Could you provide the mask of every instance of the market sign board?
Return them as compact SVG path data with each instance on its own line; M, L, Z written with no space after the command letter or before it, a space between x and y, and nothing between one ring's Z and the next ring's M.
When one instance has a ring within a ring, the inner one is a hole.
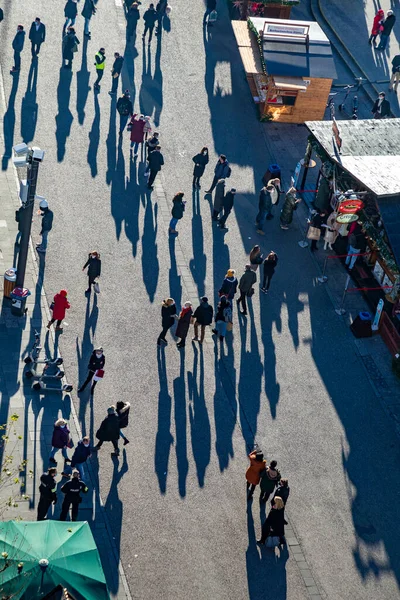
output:
M308 41L310 25L293 25L286 23L279 23L279 21L266 20L264 24L263 33L263 40L274 41L301 40Z
M357 199L349 199L343 201L339 204L338 211L339 213L350 214L354 214L361 210L364 206L364 204L361 200Z
M342 213L344 214L339 214L337 218L336 219L337 222L343 224L348 224L358 220L358 216L355 214L350 214Z

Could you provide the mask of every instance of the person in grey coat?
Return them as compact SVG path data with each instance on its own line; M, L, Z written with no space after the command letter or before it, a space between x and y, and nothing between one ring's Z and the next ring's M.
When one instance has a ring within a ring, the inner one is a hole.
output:
M245 271L241 278L239 282L240 297L237 300L238 309L241 302L242 306L242 314L247 316L246 296L252 295L251 289L253 289L253 285L256 283L257 277L255 272L251 269L251 265L247 264L245 267Z
M218 221L218 216L223 209L223 205L225 193L225 179L220 179L217 184L215 191L214 199L213 212L212 220Z

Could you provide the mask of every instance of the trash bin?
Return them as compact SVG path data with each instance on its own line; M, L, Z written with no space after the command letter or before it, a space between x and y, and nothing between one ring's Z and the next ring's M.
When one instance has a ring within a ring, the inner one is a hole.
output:
M9 298L11 297L11 293L15 287L16 283L16 270L15 268L11 268L7 270L6 271L4 275L4 287L3 294L5 298Z
M264 185L268 185L267 184L270 179L277 178L281 179L281 170L279 165L277 164L270 164L262 179Z
M23 316L26 311L26 303L27 299L31 294L30 290L26 288L15 287L11 293L11 300L12 302L11 307L11 311L12 315L17 316Z
M372 315L368 312L364 311L359 313L350 326L351 331L356 338L364 338L372 336L372 331L371 327L372 323Z

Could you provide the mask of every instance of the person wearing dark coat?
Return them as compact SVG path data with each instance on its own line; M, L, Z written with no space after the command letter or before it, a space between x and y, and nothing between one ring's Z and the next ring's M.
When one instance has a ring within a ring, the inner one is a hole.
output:
M213 211L212 220L218 221L218 217L223 208L223 204L225 193L225 179L220 179L217 184L215 190L214 198Z
M166 10L168 6L168 1L166 0L159 0L156 6L157 16L157 20L156 35L161 35L162 23L162 21L166 13Z
M70 437L70 431L67 426L67 422L63 419L58 419L55 423L52 436L52 449L50 454L49 463L58 464L54 457L58 450L61 450L65 461L66 462L70 463L71 461L68 456L67 451L67 445L69 441Z
M184 192L179 192L174 196L173 201L173 206L171 212L171 218L168 231L171 235L172 234L178 235L179 232L176 229L177 224L180 219L182 219L185 209L185 201L183 200Z
M41 476L39 489L40 497L37 509L37 521L41 521L45 520L49 509L52 503L55 505L57 501L57 496L56 492L57 488L57 484L55 480L55 476L57 475L57 471L55 467L50 467L48 471Z
M192 304L188 301L184 303L184 304L179 316L177 328L175 333L176 337L180 338L180 342L177 343L177 347L181 349L181 348L185 347L185 343L186 339L189 329L193 313Z
M117 52L114 52L114 62L112 68L111 74L112 78L112 87L109 93L111 95L116 95L118 88L118 84L123 65L124 61L124 57ZM128 91L128 99L130 100L129 90L126 90L125 95ZM133 114L133 105L131 111L129 114ZM117 104L117 111L118 109L118 102ZM120 111L117 112L121 115Z
M63 331L62 322L65 317L66 310L70 308L70 304L67 298L67 290L60 290L60 292L54 296L51 311L52 309L52 319L48 322L47 326L48 330L54 322L57 321L56 326L56 331Z
M395 55L391 62L392 64L392 73L389 86L389 92L393 91L393 87L395 92L397 92L398 84L399 86L400 76L400 54L396 54L398 55Z
M225 155L221 154L214 170L214 177L210 189L205 192L208 193L212 193L217 184L220 179L225 179L230 177L231 173L231 169Z
M296 198L296 190L293 186L287 191L280 215L280 225L281 229L285 230L289 229L289 226L292 222L293 218L293 214L301 200Z
M310 227L313 227L320 230L321 231L322 224L322 220L325 214L325 213L322 212L320 213L316 211L311 217L308 222L309 222ZM310 247L311 252L318 250L317 244L317 240L312 238L311 243L311 249Z
M229 300L233 300L235 294L236 294L238 283L238 281L235 275L235 271L232 269L228 269L227 273L224 279L221 287L219 291L219 296L226 296Z
M157 341L157 345L160 346L162 341L165 345L169 344L165 338L166 334L171 327L174 323L176 314L177 314L175 302L172 298L168 298L163 301L161 310L162 322L162 331L159 336Z
M84 30L84 35L91 39L91 34L89 29L90 25L90 20L92 16L96 13L96 8L94 2L94 0L85 0L85 1L81 14L84 18L85 19Z
M25 33L23 25L18 25L16 34L14 38L12 43L12 47L14 51L14 65L11 70L11 72L16 72L20 71L21 63L21 58L20 56L24 46L25 37Z
M200 153L196 154L192 159L195 164L193 172L193 188L201 189L200 183L200 179L204 173L206 165L208 164L209 160L208 147L203 147Z
M266 539L270 536L279 537L280 544L285 544L284 529L285 522L284 509L284 504L283 499L275 495L273 502L274 502L267 518L262 526L262 532L261 539L256 542L259 544L265 544Z
M160 152L161 148L158 144L153 151L149 154L148 161L150 173L147 187L150 189L153 189L153 185L155 178L157 174L161 169L164 164L164 160L163 156Z
M286 506L287 501L290 493L290 488L288 484L288 479L286 478L281 478L279 483L274 493L274 497L278 496L278 497L282 498L282 500L285 506ZM274 503L274 498L272 498L271 503L272 506Z
M396 21L396 18L392 10L388 10L386 17L382 24L382 28L380 36L380 42L376 50L385 50L391 33L393 28Z
M95 375L99 370L102 377L105 364L105 358L102 347L98 347L93 351L89 361L88 368L88 375L84 383L78 388L78 393L82 392L86 387L88 383L92 380L91 391L91 395L93 395L94 391L97 381L92 378L94 378Z
M268 293L272 277L273 277L278 261L277 255L274 251L270 251L266 258L264 259L263 264L263 281L261 289L262 293Z
M159 144L159 132L155 131L150 139L146 141L147 151L147 160L149 160L149 157L151 153Z
M367 241L363 232L361 224L357 223L355 228L352 232L348 237L348 248L347 252L348 254L345 260L345 264L349 266L349 270L352 270L356 262L359 257L358 255L364 253L366 249L367 245Z
M211 330L214 334L219 336L219 340L223 342L226 335L227 329L227 325L232 322L232 302L224 295L222 295L219 304L218 302L217 310L215 318L215 328Z
M121 137L129 118L133 115L133 105L129 91L130 90L125 90L124 94L118 99L116 107L117 111L120 115L120 119L119 136Z
M35 57L39 55L41 45L45 40L46 34L46 30L45 26L41 21L39 17L36 17L35 21L31 25L29 34L29 38L31 42L31 49L32 57Z
M64 10L64 15L66 18L63 28L64 32L68 26L73 26L75 23L76 18L78 11L77 6L77 2L72 0L67 0Z
M231 188L231 190L226 193L223 199L223 216L219 220L218 225L221 229L226 230L226 221L230 214L233 208L236 191L236 188Z
M120 429L120 436L124 441L124 446L130 443L126 437L122 431L122 429L127 427L129 422L130 403L128 402L118 401L116 407L116 411L118 416Z
M388 100L386 100L384 92L380 92L378 97L374 104L371 112L373 113L375 119L379 119L391 116L390 115L390 104Z
M66 60L66 64L63 66L68 69L72 69L72 64L74 56L74 50L80 42L75 33L75 29L73 27L69 27L65 36L64 34L62 45L62 53L64 64Z
M126 18L127 18L127 40L129 41L131 37L135 34L137 26L138 21L140 18L139 5L137 2L133 2L131 6L129 7Z
M251 294L250 290L252 290L253 286L256 282L257 278L256 273L251 269L251 265L247 264L245 267L245 271L242 276L239 282L240 297L237 300L238 308L241 302L242 306L242 314L247 315L246 295L247 297Z
M43 199L39 204L40 212L40 216L42 217L40 234L42 237L41 243L36 245L36 251L40 253L44 253L47 251L48 235L49 231L51 231L53 223L53 212L49 209L47 200Z
M274 492L275 488L279 483L281 476L279 470L276 468L278 463L274 460L270 462L270 465L263 471L260 482L260 503L266 503L270 495ZM278 494L274 493L274 497Z
M207 0L206 5L206 10L203 17L203 27L206 26L207 22L207 18L208 18L212 11L216 10L217 1L215 0Z
M72 478L61 487L61 492L65 494L59 521L66 521L70 506L72 505L71 516L71 521L75 522L78 518L78 513L79 505L82 501L81 492L86 493L89 491L84 481L81 481L79 472L76 468L72 473Z
M149 7L145 12L143 16L145 23L145 28L142 37L144 43L147 31L149 31L149 37L148 44L150 46L153 33L153 30L158 17L157 16L157 12L152 2Z
M83 272L88 266L87 276L88 274L88 287L85 292L85 294L90 294L91 290L91 286L95 284L97 279L101 274L101 262L100 255L97 251L93 251L89 254L88 259L82 269Z
M266 219L270 219L273 217L272 212L272 202L271 193L274 189L274 185L268 185L263 187L260 191L259 198L259 211L256 217L256 225L257 231L260 235L264 235L263 226Z
M116 412L115 406L112 406L107 409L107 416L102 422L96 434L96 436L99 441L93 449L95 451L99 450L104 442L108 441L112 442L114 449L114 453L111 455L118 456L119 454L118 441L120 434L120 425L118 416Z
M70 468L67 471L66 467L62 473L63 477L70 477L73 469L77 469L79 473L81 479L84 479L84 472L83 465L91 455L91 449L89 437L85 436L82 440L79 441L72 456Z
M212 323L213 315L213 307L208 303L208 299L205 295L201 299L200 305L197 307L193 315L195 320L194 327L194 336L191 341L199 341L200 344L202 344L204 340L206 327ZM200 340L198 336L199 330L199 325L201 329Z

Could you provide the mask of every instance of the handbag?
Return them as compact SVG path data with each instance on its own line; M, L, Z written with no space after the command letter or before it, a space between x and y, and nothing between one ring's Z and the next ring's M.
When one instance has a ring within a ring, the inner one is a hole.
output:
M100 292L100 287L98 282L95 282L94 285L94 289L95 293L99 294Z
M71 51L72 53L76 53L78 50L78 46L76 42L73 47L72 45Z
M319 240L321 235L321 230L318 228L314 227L310 225L307 234L307 238L311 240Z
M49 307L52 312L54 309L55 304L54 301L50 304L50 307Z
M74 443L71 437L70 437L67 443L67 447L69 448L73 448L74 447Z
M280 542L280 538L277 536L268 536L267 540L266 541L266 547L271 548L273 548L279 546Z
M255 291L253 287L251 287L248 291L246 295L248 296L246 297L251 297L253 296Z
M232 331L233 327L233 324L230 322L228 322L227 325L226 329L228 330L226 331Z

